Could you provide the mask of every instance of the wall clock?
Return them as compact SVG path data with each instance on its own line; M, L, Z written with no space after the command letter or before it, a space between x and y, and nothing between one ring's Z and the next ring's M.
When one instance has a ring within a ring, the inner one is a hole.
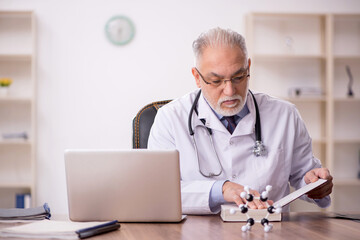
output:
M119 15L111 18L107 21L105 28L105 32L107 37L110 42L116 45L125 45L129 43L134 38L135 32L135 27L133 23L128 17Z

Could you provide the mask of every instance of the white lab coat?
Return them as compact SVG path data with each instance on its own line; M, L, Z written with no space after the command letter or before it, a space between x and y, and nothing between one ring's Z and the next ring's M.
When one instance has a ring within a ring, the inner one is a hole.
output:
M184 214L211 214L209 206L209 194L212 186L216 180L229 180L252 188L260 192L264 191L267 185L273 186L268 198L276 201L289 194L289 183L297 189L305 185L303 178L307 171L321 166L320 161L313 156L311 143L311 139L301 118L294 105L285 101L259 93L254 93L259 109L261 121L262 139L269 154L265 157L255 157L252 151L255 141L255 109L252 97L248 93L247 104L250 112L238 124L232 135L228 131L215 115L202 95L198 102L198 109L199 115L193 114L192 121L199 157L205 172L206 168L213 168L215 173L218 169L218 161L212 148L208 133L200 119L206 119L206 126L212 129L214 144L223 168L222 174L218 177L208 178L200 174L193 141L189 134L188 125L188 117L193 102L198 91L195 91L175 100L159 109L150 133L148 144L148 149L179 149L180 155L182 205ZM321 199L318 205L326 208L330 203L330 198ZM314 201L304 197L309 201Z

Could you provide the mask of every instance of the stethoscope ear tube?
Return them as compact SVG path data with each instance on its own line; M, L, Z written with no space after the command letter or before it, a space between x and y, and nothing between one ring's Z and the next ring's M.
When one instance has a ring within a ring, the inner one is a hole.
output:
M256 113L255 130L256 141L260 142L262 141L261 138L261 129L260 116L257 103L253 94L251 91L252 90L248 90L252 96L252 97L254 101L255 109Z
M254 101L255 109L256 113L255 130L256 141L262 142L261 141L261 131L260 116L257 103L253 94L251 91L252 90L248 90L252 96L252 97ZM192 137L194 134L194 132L192 128L192 115L195 110L197 114L197 109L196 109L198 101L200 97L201 93L201 89L200 89L196 96L192 106L189 113L188 122L189 133Z
M255 135L256 139L255 141L255 145L253 149L253 152L256 157L262 156L266 156L267 152L266 148L262 142L261 135L261 129L260 116L258 107L257 102L251 90L248 90L250 93L253 99L254 104L256 113L255 130ZM189 134L194 138L194 131L192 128L192 117L194 110L198 116L197 105L197 104L201 94L201 89L200 89L195 98L189 114L188 121ZM204 119L200 119L205 126L211 137L212 133L212 131L210 128L206 127L205 121Z
M250 94L251 94L254 101L255 108L256 112L255 133L256 138L255 145L253 148L253 152L256 157L265 156L267 155L267 150L262 141L261 133L261 129L260 116L258 107L257 102L251 90L249 90Z
M219 176L223 173L223 168L220 160L215 148L212 137L212 132L210 128L206 127L206 124L204 119L200 119L206 128L208 132L212 147L216 156L220 167L220 171L218 173L210 172L208 173L210 174L204 174L201 169L201 165L194 135L194 131L192 128L192 117L194 110L197 115L198 115L197 106L197 104L201 94L201 89L200 89L195 98L190 110L188 119L188 123L189 133L193 140L193 142L198 162L199 171L203 177L212 177ZM250 94L251 94L253 99L256 112L255 133L256 138L255 145L252 152L253 152L256 157L262 156L266 156L267 155L267 151L261 140L261 131L260 116L257 103L255 98L252 92L249 90Z
M194 132L192 128L192 115L195 109L196 113L197 112L196 108L199 98L201 94L201 89L200 89L196 96L193 104L190 110L188 120L189 133L192 137L194 134Z

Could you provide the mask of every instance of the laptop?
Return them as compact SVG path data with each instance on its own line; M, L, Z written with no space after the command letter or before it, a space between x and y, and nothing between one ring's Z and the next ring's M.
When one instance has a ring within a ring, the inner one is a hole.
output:
M160 150L133 149L129 150L65 150L65 164L68 198L69 216L72 221L104 221L117 220L120 222L178 222L182 220L179 154L177 150Z

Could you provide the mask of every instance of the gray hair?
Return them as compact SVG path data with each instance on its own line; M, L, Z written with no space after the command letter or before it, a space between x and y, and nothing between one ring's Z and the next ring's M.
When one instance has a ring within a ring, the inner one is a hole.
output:
M232 30L228 29L223 29L218 27L209 30L203 33L194 41L192 46L195 57L195 65L197 65L198 59L203 55L203 50L209 47L225 46L234 47L239 47L245 55L246 59L248 58L248 54L244 37L240 34Z

